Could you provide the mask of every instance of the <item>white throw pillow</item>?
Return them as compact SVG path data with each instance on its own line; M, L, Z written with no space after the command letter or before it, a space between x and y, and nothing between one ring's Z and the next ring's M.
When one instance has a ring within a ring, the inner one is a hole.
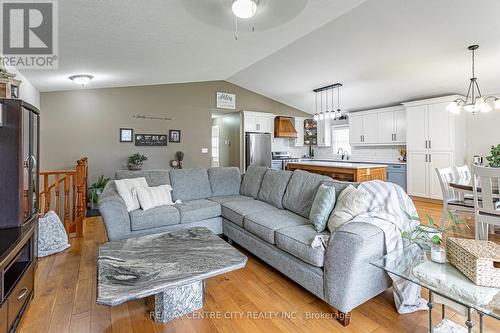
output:
M140 204L137 197L136 188L144 187L148 187L146 180L143 176L139 178L115 180L115 184L118 192L122 198L125 202L128 213L129 212L136 210L140 208Z
M173 205L171 193L172 189L171 185L161 185L157 187L142 187L136 188L138 198L142 209L146 210L160 206L165 205Z
M369 194L365 191L361 189L358 189L351 185L350 185L341 192L337 200L336 205L328 221L328 229L332 232L361 213L366 212L369 206Z

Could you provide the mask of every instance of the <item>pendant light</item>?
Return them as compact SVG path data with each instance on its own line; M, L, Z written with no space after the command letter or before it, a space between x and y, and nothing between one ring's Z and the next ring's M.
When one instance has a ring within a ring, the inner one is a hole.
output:
M479 47L479 45L472 45L467 48L472 52L472 75L465 100L461 98L459 98L454 101L447 106L447 110L454 114L458 114L462 109L470 113L475 114L479 112L483 113L490 112L493 108L500 109L500 99L494 96L489 96L483 99L475 74L475 52ZM488 101L488 100L492 101L494 105L492 106Z
M320 100L320 107L319 120L323 120L324 119L323 106L323 91L321 91Z
M314 121L318 121L319 120L318 109L318 94L315 90L315 111L314 118L313 116Z
M331 113L329 108L328 97L329 97L328 95L328 91L325 91L326 110L325 113L325 119L330 119Z

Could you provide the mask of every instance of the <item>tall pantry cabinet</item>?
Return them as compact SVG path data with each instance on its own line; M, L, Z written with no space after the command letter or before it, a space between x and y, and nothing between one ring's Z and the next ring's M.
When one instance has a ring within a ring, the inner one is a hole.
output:
M466 164L466 143L465 138L466 134L465 117L463 113L457 115L449 112L446 108L449 103L461 96L455 95L403 103L406 107L407 137L407 156L408 170L407 174L408 194L419 197L435 199L442 199L442 193L438 177L435 169L462 165Z

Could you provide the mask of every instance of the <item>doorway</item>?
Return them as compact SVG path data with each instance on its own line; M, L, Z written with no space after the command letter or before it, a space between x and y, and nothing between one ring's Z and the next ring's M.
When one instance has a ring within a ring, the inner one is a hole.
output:
M241 125L241 116L240 112L212 112L211 137L211 167L229 167L231 166L240 167L240 147Z

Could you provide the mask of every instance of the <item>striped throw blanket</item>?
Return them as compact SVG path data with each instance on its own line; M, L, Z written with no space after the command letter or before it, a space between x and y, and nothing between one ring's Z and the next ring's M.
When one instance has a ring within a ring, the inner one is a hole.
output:
M387 253L401 248L405 245L401 235L403 231L411 231L419 224L418 221L410 220L407 215L417 216L417 211L411 199L400 186L392 183L379 181L378 180L361 183L358 188L367 192L370 196L370 204L366 211L356 216L347 223L353 223L360 222L373 224L382 230L385 236L385 245ZM427 303L421 296L421 289L419 286L390 273L389 275L393 282L393 287L394 299L397 310L401 314L414 312L420 310L427 310ZM328 239L323 234L315 238L311 245L312 247L323 246L328 243Z

